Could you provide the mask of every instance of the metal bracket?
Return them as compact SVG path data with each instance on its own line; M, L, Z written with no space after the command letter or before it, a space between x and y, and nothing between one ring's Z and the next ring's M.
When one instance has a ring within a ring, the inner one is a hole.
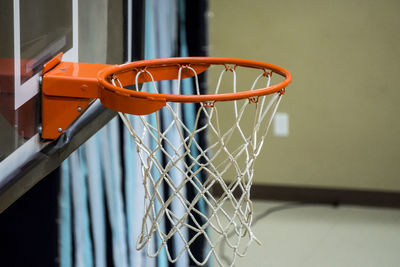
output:
M99 87L97 80L97 75L100 70L110 65L102 64L79 63L65 62L61 62L62 54L60 54L44 65L41 84L42 96L42 139L56 139L91 103L95 99L100 97Z

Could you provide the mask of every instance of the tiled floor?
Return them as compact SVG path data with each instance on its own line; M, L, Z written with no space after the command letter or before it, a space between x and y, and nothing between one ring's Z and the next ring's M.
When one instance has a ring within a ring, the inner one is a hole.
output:
M336 207L325 205L306 205L302 204L288 205L284 203L268 202L255 202L255 218L260 217L253 225L253 231L263 244L261 247L254 243L250 248L246 257L237 259L236 267L261 267L265 266L282 267L301 266L314 267L336 266L345 267L355 267L359 266L366 267L378 266L383 267L400 266L400 209L369 208L353 206L342 206ZM276 211L269 213L273 207Z

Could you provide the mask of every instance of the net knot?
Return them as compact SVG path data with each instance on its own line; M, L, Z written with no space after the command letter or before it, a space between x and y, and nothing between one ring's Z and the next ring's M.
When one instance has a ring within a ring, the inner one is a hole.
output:
M224 63L225 69L225 71L229 71L234 72L236 69L237 65L232 65L234 66L225 65Z
M214 107L215 106L215 102L217 101L213 100L215 101L204 101L203 103L203 107Z
M189 63L185 64L178 64L179 69L182 69L180 68L184 69L191 68L191 64Z
M136 70L138 72L143 72L147 71L147 66L142 67L133 69Z
M264 71L263 76L266 77L270 78L272 75L272 71L268 72L265 68Z
M259 99L259 96L254 96L256 97L250 97L248 98L249 102L249 104L254 103L258 103Z

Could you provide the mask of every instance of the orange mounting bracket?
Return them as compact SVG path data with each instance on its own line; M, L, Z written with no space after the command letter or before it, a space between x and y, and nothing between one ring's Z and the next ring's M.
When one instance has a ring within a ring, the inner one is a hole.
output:
M88 107L91 102L100 97L100 93L97 80L97 73L109 65L99 64L61 62L62 57L62 52L43 66L41 85L42 93L42 139L55 139Z
M101 72L116 65L85 63L62 62L62 52L45 64L42 73L41 89L42 91L42 133L41 135L43 139L55 139L59 137L64 130L68 128L71 124L95 99L100 98L102 104L106 107L114 110L137 115L142 115L154 112L165 106L165 99L153 99L150 97L136 97L110 90L101 85L98 77ZM130 80L130 85L135 83ZM165 77L160 77L160 79L165 79Z

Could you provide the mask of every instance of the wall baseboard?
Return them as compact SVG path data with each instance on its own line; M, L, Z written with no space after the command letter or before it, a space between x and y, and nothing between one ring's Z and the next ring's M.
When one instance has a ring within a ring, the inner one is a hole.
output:
M394 208L400 208L400 191L385 191L363 190L336 188L310 187L298 186L279 185L253 184L251 192L251 199L256 200L290 201L313 203L328 203L336 205L344 204L353 205L368 206ZM221 195L222 191L220 187L215 187L213 191L214 195ZM233 195L237 195L238 191L235 191Z

